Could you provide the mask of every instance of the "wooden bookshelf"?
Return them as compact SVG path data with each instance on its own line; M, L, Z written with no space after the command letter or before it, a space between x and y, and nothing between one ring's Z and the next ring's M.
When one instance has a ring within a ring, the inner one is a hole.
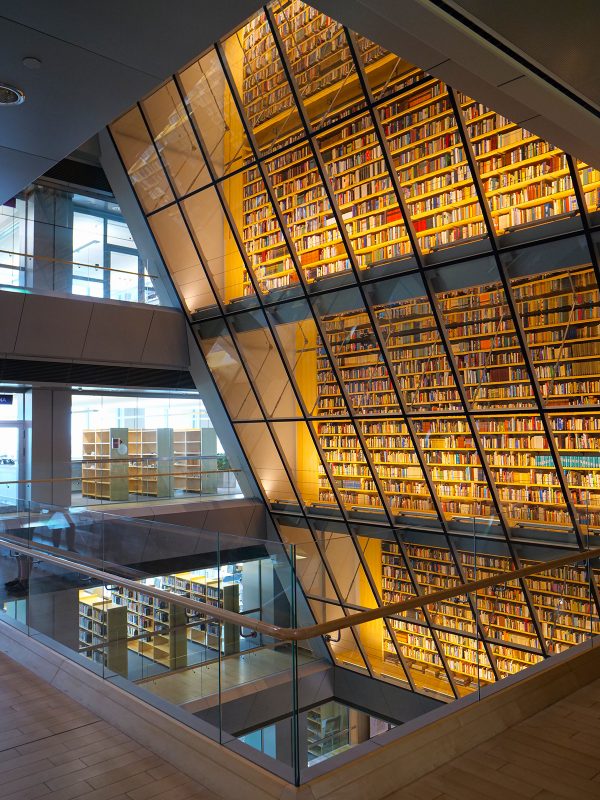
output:
M239 612L239 583L221 583L217 580L207 579L205 573L192 571L167 576L161 579L161 588L195 600L232 611ZM220 624L203 616L197 624L187 628L187 636L190 641L195 642L217 651L220 649L222 654L228 655L239 651L239 628L233 624L227 623Z
M81 647L87 647L95 645L103 645L98 650L84 651L85 655L97 663L107 667L122 675L127 676L127 621L125 608L113 603L110 592L102 587L79 591L79 642Z
M600 623L590 601L590 591L584 567L570 565L526 580L548 651L556 653L587 640L591 633L600 633ZM541 649L524 595L518 583L511 583L479 591L473 598L500 677L504 677L542 660ZM430 617L448 664L458 684L468 686L473 682L489 683L495 680L489 659L476 633L475 621L465 596L442 601L429 607ZM461 583L448 548L405 543L405 549L414 575L423 593L429 593ZM441 661L420 611L392 619L392 626L405 658L428 672L430 680L440 671ZM407 567L396 543L383 542L381 546L382 572L382 596L384 603L396 603L415 596ZM458 554L467 582L515 569L509 557L479 554L459 550ZM399 658L385 626L383 632L384 659L396 664ZM522 566L528 566L536 562L523 559Z
M315 138L360 269L409 256L412 248L369 113L360 113L364 101L341 25L298 0L275 7L275 19L309 118L318 130L325 118L330 127ZM423 253L487 236L473 178L445 84L364 38L357 37L359 54L378 103L377 110L420 246ZM349 269L349 260L308 143L292 144L302 128L266 18L260 13L242 29L243 52L239 80L244 108L259 143L268 140L270 149L292 145L265 162L286 225L297 250L302 270L308 283ZM479 103L461 94L459 99L494 222L499 233L578 212L564 152ZM263 293L293 285L298 279L257 167L251 166L243 172L241 214L238 222L251 265ZM598 208L600 173L581 163L580 169L590 210ZM241 282L247 295L254 293L247 275ZM350 110L358 114L346 120Z
M553 218L578 212L578 207L565 155L563 151L478 102L460 94L459 99L466 114L467 124L467 133L471 140L484 190L491 204L491 212L496 228L499 233L521 226L543 222Z
M143 589L137 591L121 587L117 587L111 591L113 603L126 609L127 637L138 637L145 634L144 638L128 638L127 646L132 651L170 669L185 667L187 662L186 630L185 626L186 620L185 609L144 593Z
M168 497L172 494L171 485L171 475L172 429L168 428L150 429L129 429L129 493L134 494L158 497Z
M534 395L502 288L499 283L440 293L439 299L450 342L488 462L509 522L547 523L570 527L570 518L540 416L534 409ZM374 308L407 408L415 413L414 429L445 515L449 516L493 516L493 501L466 418L443 412L461 410L458 393L425 296ZM600 400L600 319L597 310L600 297L590 266L517 279L513 287L539 385L547 405L583 406ZM368 414L399 414L400 410L365 312L350 312L325 319L325 328L353 407L362 414L361 428L385 492L393 509L429 514L434 513L423 474L405 424L401 419L368 420ZM600 461L594 454L600 444L600 431L594 413L573 410L573 414L552 416L555 440L575 506L594 525L600 524ZM353 424L333 419L317 424L320 441L346 505L377 508L379 498ZM318 413L335 416L343 407L342 397L322 345L318 351ZM319 501L334 501L323 472L320 479ZM499 413L477 416L477 409Z
M186 492L200 493L202 488L201 477L201 463L200 458L202 450L200 429L189 429L187 430L174 430L172 439L173 469L174 475L172 481L173 493Z
M128 477L127 451L128 435L128 428L111 428L99 430L84 430L83 435L82 496L112 501L128 500Z

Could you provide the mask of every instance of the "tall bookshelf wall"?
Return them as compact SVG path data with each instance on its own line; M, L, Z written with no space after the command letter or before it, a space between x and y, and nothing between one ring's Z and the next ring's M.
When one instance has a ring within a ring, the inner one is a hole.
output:
M573 406L573 411L548 415L560 464L555 463L508 307L500 282L443 293L438 298L453 355L472 412L472 424L456 410L464 411L425 296L373 309L416 437L442 509L448 519L457 516L486 517L496 514L490 486L473 437L477 433L506 518L512 525L548 523L569 528L572 524L556 467L563 468L574 507L587 524L600 526L600 421L595 413L582 411L581 406L597 403L600 386L600 339L594 332L600 323L598 290L591 266L515 280L513 290L541 394L549 411L555 405ZM360 425L376 471L393 510L430 514L435 512L414 443L404 419L368 420L369 414L401 415L398 399L380 355L367 314L361 310L324 319L328 343L338 363L340 375L354 409L364 417ZM347 506L373 507L379 503L372 475L353 422L330 420L318 423L319 440ZM321 340L318 351L318 413L326 415L343 408L342 395ZM334 499L321 467L320 503Z
M388 527L399 522L414 530L474 528L497 536L528 535L540 543L582 542L600 531L600 322L597 274L590 244L597 236L600 171L564 151L366 38L350 34L361 76L342 26L299 0L276 1L180 75L193 132L213 168L213 184L148 217L151 226L180 211L192 230L173 233L182 248L159 244L182 297L205 297L204 275L211 281L219 305L197 300L187 304L195 329L264 495L282 515L305 513L307 529L326 530L325 515L350 532L355 522ZM519 585L478 599L488 644L474 644L475 622L466 599L447 603L423 615L392 621L375 646L393 674L399 645L416 687L450 692L446 670L466 692L476 675L485 682L506 675L580 639L584 577L578 567L552 592L553 575L528 584L529 601ZM447 549L430 546L431 560L410 540L411 572L425 591L459 580ZM400 555L390 550L380 567L397 571L380 580L368 566L385 603L413 591ZM498 555L460 555L465 578L509 568L512 562L501 548ZM374 594L353 602L333 585L343 568L331 560L331 614L374 604ZM343 637L340 650L355 636L357 647L342 663L367 665L371 655L359 653L362 631ZM204 224L211 193L227 209ZM165 170L174 194L180 190L165 156ZM128 160L135 191L146 191ZM127 146L113 125L117 145L127 157ZM141 199L148 214L158 207L151 198ZM544 645L533 634L538 618Z
M465 595L429 605L430 619L451 673L460 689L474 683L485 684L495 682L494 665L500 677L505 677L541 661L543 657L540 642L522 586L515 581L479 591L472 599L481 627L477 632L473 613ZM544 646L550 653L558 653L600 632L600 621L590 599L590 585L584 568L578 564L550 570L525 581L540 625ZM440 680L443 670L439 652L420 613L408 612L391 619L391 625L403 656L408 665L425 673L428 687L447 692L446 682ZM403 550L422 593L430 593L459 584L454 561L449 548L405 543ZM384 540L381 544L382 578L382 598L385 605L414 598L415 591L405 558L397 543ZM458 549L457 553L466 581L474 581L514 569L514 563L509 556L480 554ZM384 662L398 663L398 655L385 625L382 630ZM483 646L481 632L486 636L488 651ZM530 560L523 560L523 567L536 563Z

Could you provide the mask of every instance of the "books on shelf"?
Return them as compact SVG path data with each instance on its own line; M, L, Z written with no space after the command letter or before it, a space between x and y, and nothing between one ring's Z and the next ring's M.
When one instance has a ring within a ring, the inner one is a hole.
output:
M443 412L461 410L460 398L426 297L418 297L373 309L403 403L413 414L413 438L402 420L399 402L366 313L358 311L324 317L324 329L352 407L363 416L361 426L374 469L392 509L433 514L433 506L412 440L416 437L442 510L448 516L494 516L494 504L470 427L464 417ZM476 415L475 426L508 523L546 523L570 527L572 523L541 417L534 409L533 389L500 282L439 294L439 301L453 354L466 394ZM516 279L512 288L540 390L548 409L557 404L574 406L573 413L552 415L554 441L570 491L570 500L588 524L600 525L600 444L600 432L594 414L583 409L600 398L600 321L597 310L600 297L591 266ZM344 502L351 506L380 507L381 503L370 465L352 423L333 420L317 423L320 441ZM345 402L321 341L317 346L318 411L323 414L344 414ZM323 502L334 501L328 482L322 478L318 498ZM385 413L393 417L384 421L368 420L369 415Z
M550 652L559 652L600 632L600 624L591 601L589 583L583 566L570 565L528 578L526 582L540 624L545 646ZM503 678L543 659L537 632L524 593L517 582L482 589L470 598L477 609L480 624L488 640L498 674ZM384 541L381 545L382 577L382 597L385 604L397 603L416 596L411 574L423 593L431 593L460 583L450 549L406 542L402 547L410 564L410 573L398 543ZM468 683L474 679L486 684L495 680L493 669L477 631L472 609L464 595L428 606L429 618L449 667L458 683ZM418 663L434 676L442 668L437 648L421 615L413 611L391 618L393 631L404 658ZM515 569L511 559L504 555L481 554L458 550L457 555L466 581L472 581ZM384 660L398 662L396 649L386 627L382 626ZM533 561L523 560L522 566L533 565Z

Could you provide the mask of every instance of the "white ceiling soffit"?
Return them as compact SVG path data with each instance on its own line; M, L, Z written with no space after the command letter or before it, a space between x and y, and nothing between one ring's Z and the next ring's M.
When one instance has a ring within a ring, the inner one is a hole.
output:
M320 10L473 97L574 155L596 166L600 166L600 117L557 88L428 0L314 0ZM488 30L497 23L503 33L493 34L537 67L548 70L567 87L594 104L600 100L600 69L594 40L600 21L600 3L596 0L574 0L568 3L546 0L504 0L497 2L485 0L448 0L459 11L463 7L486 18ZM571 33L565 42L560 36L566 31ZM589 11L588 17L582 11L583 6ZM581 51L575 49L574 36ZM561 71L561 59L565 60Z
M79 0L33 0L17 3L0 0L0 82L20 87L27 97L22 106L0 107L0 203L4 202L69 154L156 86L254 13L261 4L257 0L232 0L211 4L200 0L178 0L173 4L127 0L92 0L84 4ZM38 70L27 69L22 61L29 57L42 61Z

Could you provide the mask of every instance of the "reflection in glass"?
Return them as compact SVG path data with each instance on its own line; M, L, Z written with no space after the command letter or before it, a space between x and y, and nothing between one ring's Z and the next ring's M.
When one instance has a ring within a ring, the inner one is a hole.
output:
M180 79L188 109L202 140L204 149L218 178L235 171L247 163L250 156L250 147L231 92L215 50L211 49L203 56L180 73Z
M197 142L179 93L173 81L169 81L145 100L142 105L153 137L164 164L169 173L173 185L179 197L203 186L210 182L210 176Z
M115 141L134 189L146 213L151 212L172 201L174 198L154 146L139 109L135 107L111 124L110 129Z

